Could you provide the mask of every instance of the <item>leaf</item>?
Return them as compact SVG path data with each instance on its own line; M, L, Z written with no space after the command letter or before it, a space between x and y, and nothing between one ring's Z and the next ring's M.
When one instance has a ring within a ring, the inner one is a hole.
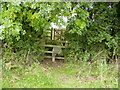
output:
M76 19L75 22L76 25L80 27L80 29L81 29L85 28L86 24L85 22L79 19Z
M16 37L17 41L20 39L20 36L18 36Z
M71 2L67 2L66 5L67 8L71 8L71 4L72 6Z
M71 13L76 13L76 11L71 11Z
M75 22L76 25L79 26L81 22L81 20L80 19L76 19Z

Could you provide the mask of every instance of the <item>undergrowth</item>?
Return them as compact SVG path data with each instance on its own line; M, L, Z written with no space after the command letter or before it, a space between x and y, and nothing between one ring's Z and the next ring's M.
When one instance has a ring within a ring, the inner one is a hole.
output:
M24 63L24 64L19 61L16 65L17 59L16 62L3 62L3 73L2 78L3 76L2 83L2 87L5 88L118 88L118 65L116 64L96 63L98 62L94 63L91 64L87 62L83 62L75 64L71 63L62 63L62 65L60 65L60 62L62 61L56 61L56 63L52 63L57 65L52 66L48 61L48 65L33 61L32 64ZM10 65L10 66L8 65L9 63ZM56 66L59 65L59 67Z

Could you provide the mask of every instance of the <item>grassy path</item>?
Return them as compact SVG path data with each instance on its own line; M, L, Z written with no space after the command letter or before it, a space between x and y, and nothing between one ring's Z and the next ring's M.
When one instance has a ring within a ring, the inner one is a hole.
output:
M51 67L49 68L51 71L46 70L49 72L45 72L48 76L50 79L54 81L60 85L60 87L67 88L69 87L70 88L76 87L77 82L78 84L77 78L72 75L66 74L65 75L64 70L61 69L63 68L57 68L57 69L52 67L51 69ZM51 78L51 76L52 76L52 77Z
M5 69L3 73L3 87L8 88L104 88L102 87L108 88L112 87L113 88L117 88L118 86L117 76L116 72L116 68L112 68L108 71L102 76L102 80L101 81L101 76L98 68L92 67L90 70L90 66L87 66L87 65L83 67L83 66L73 64L69 64L60 62L53 63L48 61L40 64L36 63L35 63L31 66L21 66L16 69L10 70ZM114 71L111 70L115 69L114 70ZM111 75L109 74L110 72L111 74ZM90 71L91 69L91 73Z

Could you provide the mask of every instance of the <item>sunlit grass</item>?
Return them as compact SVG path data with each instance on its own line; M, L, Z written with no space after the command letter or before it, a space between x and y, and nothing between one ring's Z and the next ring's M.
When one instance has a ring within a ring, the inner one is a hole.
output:
M65 65L59 68L49 66L45 65L43 65L35 63L31 66L22 66L13 70L4 69L3 74L3 88L118 88L118 75L116 67L116 65L107 65L105 71L104 68L106 67L102 66L103 67L93 65L85 64L79 64L79 65L68 63L62 63ZM101 68L103 68L103 70L101 73Z

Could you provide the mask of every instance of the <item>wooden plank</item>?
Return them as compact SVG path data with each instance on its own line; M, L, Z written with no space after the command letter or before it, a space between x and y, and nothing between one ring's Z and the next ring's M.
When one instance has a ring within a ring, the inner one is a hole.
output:
M54 34L55 36L54 31L54 29L52 29L52 36L51 34L52 38L50 39L54 40Z
M45 53L53 53L53 51L42 51ZM63 54L58 54L61 55Z
M65 46L61 46L55 45L42 45L40 46L49 47L55 47L66 48Z
M55 62L55 57L56 56L52 57L52 62Z
M63 57L55 57L55 59L66 59ZM44 56L44 58L52 58L52 56Z
M45 40L48 42L57 42L66 43L70 43L68 41L64 41L56 40Z
M66 29L53 29L56 31L66 31Z
M42 51L45 53L53 53L53 51Z

